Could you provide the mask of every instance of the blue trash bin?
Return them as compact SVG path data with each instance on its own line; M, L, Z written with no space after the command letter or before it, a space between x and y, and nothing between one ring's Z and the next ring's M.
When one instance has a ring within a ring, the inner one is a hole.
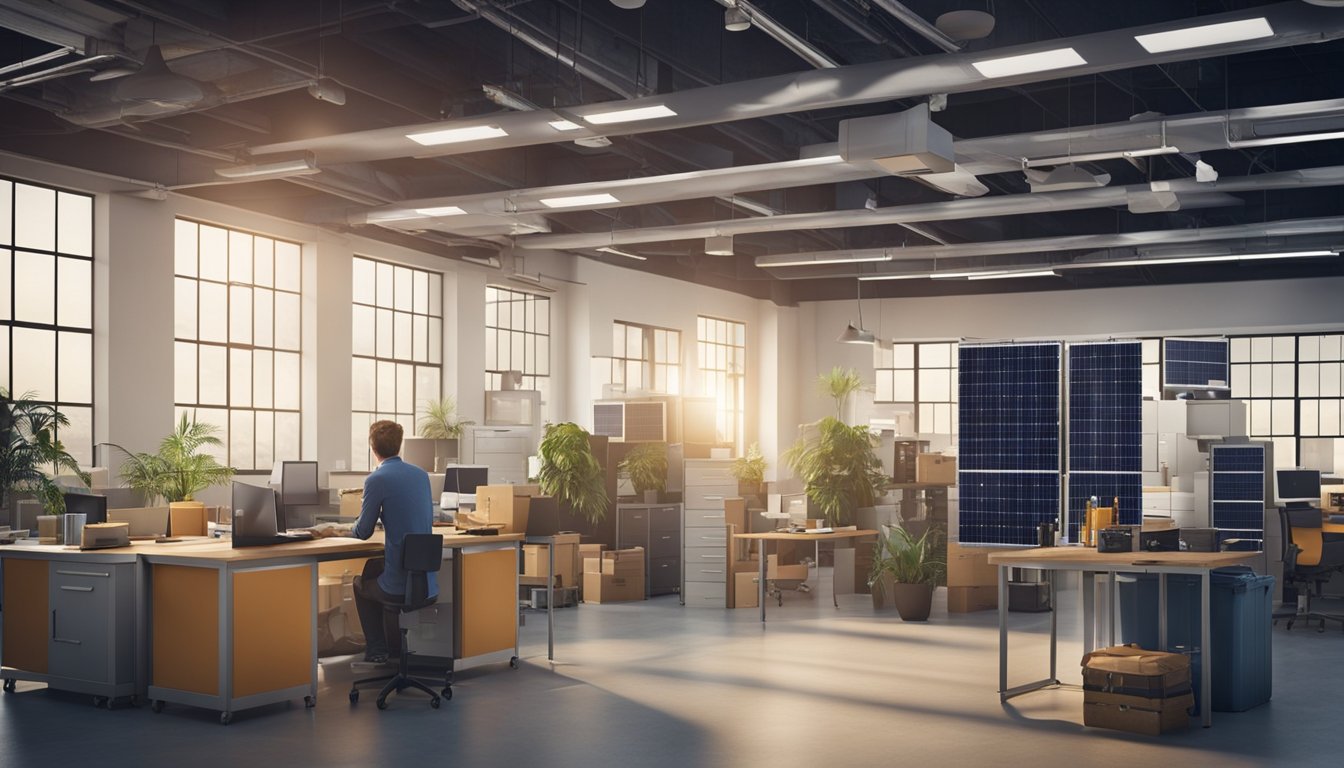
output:
M1212 573L1210 599L1213 684L1211 693L1213 711L1232 712L1244 711L1267 702L1272 694L1272 613L1274 577L1256 575L1247 567L1217 569ZM1199 576L1168 575L1168 642L1165 650L1158 645L1158 576L1149 574L1121 576L1119 602L1120 622L1116 632L1122 643L1137 643L1140 647L1184 653L1191 656L1192 676L1197 709L1200 705Z

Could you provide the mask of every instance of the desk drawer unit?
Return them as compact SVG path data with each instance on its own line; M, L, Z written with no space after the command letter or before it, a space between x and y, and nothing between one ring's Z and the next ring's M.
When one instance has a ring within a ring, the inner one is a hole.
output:
M683 604L693 607L726 608L726 587L729 583L724 501L738 495L738 485L731 473L732 459L690 459L685 462L684 506L682 538L683 552Z
M642 547L645 551L645 586L646 596L677 593L680 587L681 534L680 529L681 510L678 505L621 504L617 510L616 540L618 548Z

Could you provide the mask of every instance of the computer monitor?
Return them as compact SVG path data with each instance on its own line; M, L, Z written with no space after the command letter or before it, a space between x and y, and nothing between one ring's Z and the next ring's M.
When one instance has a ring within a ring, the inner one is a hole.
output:
M443 492L462 494L475 494L478 486L489 484L488 475L489 467L480 465L449 465L445 470L445 476Z
M282 503L286 506L317 505L321 504L318 479L318 461L283 461L280 487Z
M1285 506L1309 506L1319 502L1321 490L1321 472L1315 469L1291 468L1291 469L1275 469L1275 498L1277 504Z
M86 523L90 524L107 522L108 500L106 496L83 493L66 493L64 497L67 513L82 513L87 516Z
M268 487L260 487L234 481L232 488L231 501L233 512L233 527L232 534L234 547L247 546L258 542L271 543L278 534L276 492Z

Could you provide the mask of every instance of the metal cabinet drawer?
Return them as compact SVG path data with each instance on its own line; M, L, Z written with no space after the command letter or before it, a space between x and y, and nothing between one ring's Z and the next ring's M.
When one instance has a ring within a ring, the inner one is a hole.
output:
M732 460L716 462L692 461L685 462L684 481L686 487L711 485L732 486L735 494L737 482L731 473Z
M677 592L680 586L680 561L678 557L659 557L651 559L649 565L649 594L654 595L665 594Z
M666 531L679 531L681 526L680 506L670 506L650 509L649 526L651 532Z
M724 506L724 499L738 497L738 490L736 484L728 485L693 485L687 484L684 497L684 503L687 510L722 510Z
M724 528L726 521L725 511L721 508L717 510L687 509L685 516L685 525L687 529L700 528Z
M685 576L685 581L690 582L716 582L722 584L726 583L728 570L726 552L720 548L702 547L687 547L683 553Z
M726 608L726 591L723 583L716 584L706 583L694 583L688 582L684 587L682 595L686 607L717 608Z
M727 548L727 536L726 527L721 526L717 528L700 528L687 530L683 546L689 547L698 547L715 548L722 552Z
M103 683L111 682L112 668L108 637L112 633L115 592L112 567L63 562L52 564L50 578L50 616L49 671L52 675L69 679Z
M681 537L678 531L652 532L648 538L648 557L652 558L667 557L679 557L681 548Z

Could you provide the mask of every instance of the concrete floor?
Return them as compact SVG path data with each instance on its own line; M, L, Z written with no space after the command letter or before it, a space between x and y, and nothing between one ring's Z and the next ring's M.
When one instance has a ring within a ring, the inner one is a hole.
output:
M299 701L240 712L228 728L211 712L173 705L157 716L144 707L109 711L92 709L88 699L20 682L17 694L0 696L0 766L230 766L460 765L551 766L851 766L908 765L1238 767L1290 763L1296 767L1344 765L1344 727L1339 704L1344 685L1344 635L1336 624L1321 635L1313 629L1274 630L1274 697L1271 703L1244 713L1214 713L1214 726L1151 738L1082 727L1080 692L1065 689L1028 694L1002 706L997 697L997 625L995 612L948 616L940 589L929 624L903 623L890 611L874 614L869 596L841 596L839 609L832 608L827 580L809 595L788 593L763 630L755 610L720 611L682 608L673 596L637 603L581 606L557 611L557 662L546 662L545 614L529 614L523 633L523 664L517 672L500 663L459 671L453 700L434 711L418 693L392 699L389 710L378 712L369 693L353 708L345 697L352 674L347 659L324 660L318 707L307 711ZM1045 676L1047 615L1013 614L1013 684ZM1077 592L1061 592L1061 678L1078 682Z

